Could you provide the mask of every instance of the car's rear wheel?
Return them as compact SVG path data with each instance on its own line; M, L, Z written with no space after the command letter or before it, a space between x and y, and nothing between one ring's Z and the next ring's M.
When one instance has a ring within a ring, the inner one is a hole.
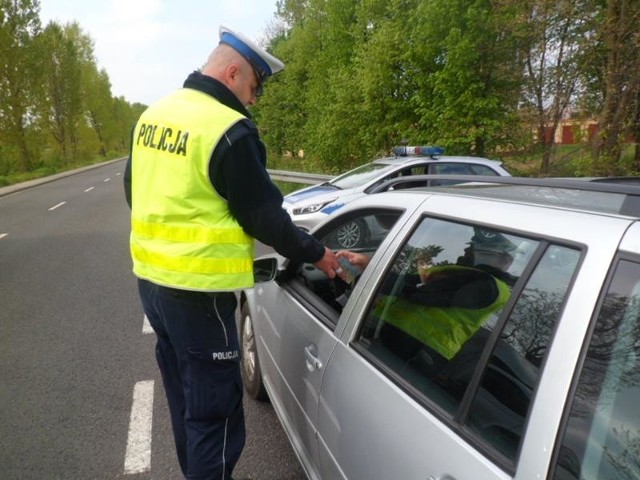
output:
M368 228L365 222L361 220L357 220L346 223L336 230L337 241L341 248L350 249L364 246L368 240L369 232Z
M242 352L241 367L244 386L249 396L260 401L268 401L268 396L266 390L262 381L262 377L256 344L251 314L246 303L241 306L240 337Z

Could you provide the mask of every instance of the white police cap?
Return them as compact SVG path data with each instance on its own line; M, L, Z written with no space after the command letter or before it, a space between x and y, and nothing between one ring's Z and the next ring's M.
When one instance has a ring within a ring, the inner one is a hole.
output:
M251 64L259 78L260 82L264 82L268 77L284 69L284 63L261 48L253 41L241 33L232 30L225 26L220 26L219 33L221 43L229 45L237 51Z

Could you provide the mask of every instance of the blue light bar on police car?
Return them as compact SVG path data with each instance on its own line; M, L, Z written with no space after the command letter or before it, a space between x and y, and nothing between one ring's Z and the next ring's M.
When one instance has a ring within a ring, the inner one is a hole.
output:
M431 146L399 146L394 148L394 152L396 156L407 156L411 155L420 156L435 156L442 155L445 149L443 147Z

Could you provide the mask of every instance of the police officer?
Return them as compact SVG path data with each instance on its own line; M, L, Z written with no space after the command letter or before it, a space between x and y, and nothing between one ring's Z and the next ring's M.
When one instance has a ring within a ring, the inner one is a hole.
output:
M246 107L255 103L267 78L284 68L283 63L240 33L221 26L219 44L212 52L202 70L190 74L181 88L155 103L142 114L133 132L131 153L125 174L125 190L131 211L130 248L144 311L157 335L156 355L168 401L179 464L187 479L229 479L245 443L245 432L239 359L239 345L235 321L236 291L253 286L252 264L255 238L289 258L313 263L332 279L339 267L333 252L296 227L282 207L283 197L266 172L266 151Z

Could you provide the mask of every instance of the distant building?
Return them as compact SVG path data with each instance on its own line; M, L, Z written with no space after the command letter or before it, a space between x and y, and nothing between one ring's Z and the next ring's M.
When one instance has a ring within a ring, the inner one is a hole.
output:
M589 143L597 133L598 129L598 124L596 120L587 120L579 121L568 119L560 122L554 136L554 143L559 144L568 144ZM550 143L552 131L551 127L546 127L542 133L542 129L538 129L538 138L544 135L545 141ZM636 141L631 135L626 141L633 143Z

